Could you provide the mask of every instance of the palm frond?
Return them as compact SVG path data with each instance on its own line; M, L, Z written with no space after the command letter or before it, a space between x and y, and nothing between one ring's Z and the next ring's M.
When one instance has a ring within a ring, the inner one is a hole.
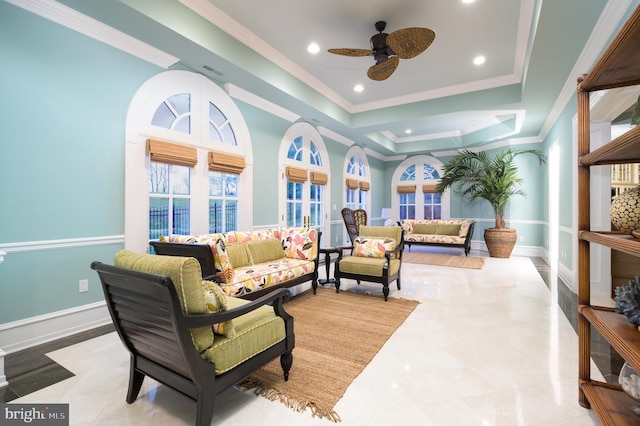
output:
M480 199L484 199L490 203L497 217L503 215L507 203L511 197L516 195L527 196L520 186L523 180L518 175L518 169L514 159L519 155L528 154L533 155L538 159L540 164L546 163L547 157L542 152L533 149L521 150L513 150L509 148L498 152L492 156L486 151L474 152L467 150L462 151L447 162L443 168L443 174L435 190L441 194L449 188L473 201Z

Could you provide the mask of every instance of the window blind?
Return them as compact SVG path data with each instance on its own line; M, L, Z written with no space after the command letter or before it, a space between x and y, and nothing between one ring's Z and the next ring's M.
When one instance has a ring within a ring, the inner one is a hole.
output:
M208 158L209 170L212 171L230 173L240 175L246 166L245 157L232 154L215 151L209 151Z
M147 139L146 144L146 149L151 161L181 166L194 167L197 163L197 152L196 148L188 146L167 142L151 139Z
M306 182L308 178L308 174L307 170L291 167L286 167L286 174L288 181L293 182L302 183Z

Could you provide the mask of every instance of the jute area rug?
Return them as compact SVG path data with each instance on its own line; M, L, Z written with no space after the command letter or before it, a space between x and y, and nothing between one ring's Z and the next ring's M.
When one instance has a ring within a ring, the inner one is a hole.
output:
M459 255L436 254L419 252L411 252L403 251L402 262L422 264L471 269L482 269L484 266L484 258Z
M311 410L311 415L337 422L342 420L333 409L353 380L357 377L394 332L405 320L417 305L418 301L390 298L386 303L382 297L358 294L342 291L337 295L334 289L318 287L316 296L309 290L296 296L285 304L285 310L294 317L295 347L293 353L293 363L288 382L284 381L279 358L259 370L239 386L243 389L253 389L255 394L263 396L273 401L277 400L299 412Z

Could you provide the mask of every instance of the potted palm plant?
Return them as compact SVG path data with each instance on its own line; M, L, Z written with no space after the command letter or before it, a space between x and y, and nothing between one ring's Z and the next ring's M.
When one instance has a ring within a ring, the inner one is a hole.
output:
M523 179L518 176L518 170L514 160L517 156L527 154L534 155L542 165L548 159L543 153L537 150L515 150L508 148L490 156L486 151L474 152L467 150L460 152L444 165L443 175L438 183L436 191L441 194L450 187L455 191L473 201L477 199L484 199L489 202L495 212L495 228L485 228L484 236L488 251L491 257L508 258L517 240L516 229L506 228L505 224L504 213L507 202L514 195L527 196L520 186Z

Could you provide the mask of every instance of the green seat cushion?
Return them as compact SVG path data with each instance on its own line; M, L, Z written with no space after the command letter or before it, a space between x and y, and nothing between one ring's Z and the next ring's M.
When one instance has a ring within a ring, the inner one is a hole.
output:
M283 258L285 256L281 241L278 239L267 239L263 240L251 241L246 243L249 256L252 264L257 264L277 260Z
M451 235L458 236L461 228L461 224L437 224L437 234L440 235ZM414 224L414 228L415 230L415 226Z
M383 269L385 262L384 258L363 257L353 256L349 256L341 259L340 261L339 268L341 272L379 277L382 277L383 273ZM400 259L394 259L390 261L389 274L390 275L397 273L400 267Z
M235 337L231 339L223 336L216 336L214 344L203 353L204 359L215 364L215 373L218 375L230 370L259 353L285 339L286 335L284 320L276 315L272 307L267 305L259 308L247 314L233 319L235 331ZM249 302L238 298L229 297L227 300L228 310Z
M170 278L176 290L184 314L204 314L209 312L205 301L202 283L202 277L199 263L195 258L187 257L154 255L137 253L126 250L122 250L116 253L114 260L114 266L122 268L142 272L166 276ZM207 326L191 330L192 339L197 350L201 352L210 347L214 341L214 336L211 327Z

